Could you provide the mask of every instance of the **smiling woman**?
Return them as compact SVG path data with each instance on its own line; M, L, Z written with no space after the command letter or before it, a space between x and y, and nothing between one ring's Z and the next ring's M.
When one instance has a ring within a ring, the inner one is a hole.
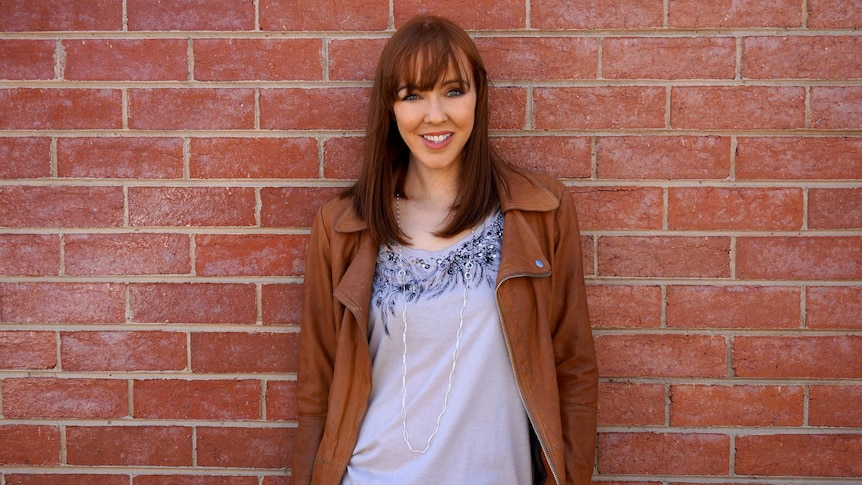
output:
M458 25L438 17L417 17L403 26L387 43L380 58L371 97L363 167L355 186L320 209L313 226L306 269L297 396L299 423L293 471L293 483L363 485L432 483L589 485L593 467L596 432L597 369L586 303L578 225L572 200L563 184L550 177L511 168L492 151L488 136L488 80L481 57L469 36Z

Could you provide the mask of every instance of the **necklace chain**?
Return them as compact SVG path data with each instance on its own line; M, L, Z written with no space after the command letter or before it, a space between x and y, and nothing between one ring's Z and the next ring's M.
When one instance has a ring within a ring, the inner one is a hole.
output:
M414 447L411 443L409 435L407 422L408 420L406 403L407 399L407 388L406 384L407 370L407 334L408 330L406 290L401 292L402 308L402 322L403 326L402 339L402 357L401 402L402 436L408 448L411 452L423 454L429 449L440 428L441 421L446 411L454 378L468 297L468 292L473 269L472 254L465 264L463 300L459 316L459 323L452 355L452 366L449 373L446 392L443 401L442 409L437 417L435 428L428 438L424 448L419 449ZM398 257L400 267L398 273L401 285L405 288L406 271L403 266L405 265L401 245L397 245ZM400 196L396 193L396 222L401 228L400 207ZM471 228L471 239L474 232Z

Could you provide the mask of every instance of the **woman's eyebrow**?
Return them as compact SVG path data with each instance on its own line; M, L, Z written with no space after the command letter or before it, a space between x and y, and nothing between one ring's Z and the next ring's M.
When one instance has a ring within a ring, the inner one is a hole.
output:
M450 80L445 81L441 84L444 86L448 86L452 84L454 84L460 86L465 86L469 87L470 85L469 81L465 79L452 79Z

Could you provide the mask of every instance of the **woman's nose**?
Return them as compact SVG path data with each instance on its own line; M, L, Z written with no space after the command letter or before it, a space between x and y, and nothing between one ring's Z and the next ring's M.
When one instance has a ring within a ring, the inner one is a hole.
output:
M428 100L426 107L425 123L438 123L446 121L447 117L442 100L436 96L430 96Z

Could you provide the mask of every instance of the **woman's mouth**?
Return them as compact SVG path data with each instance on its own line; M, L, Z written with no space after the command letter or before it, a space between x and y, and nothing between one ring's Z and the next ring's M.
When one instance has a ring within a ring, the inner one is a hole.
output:
M434 135L422 135L423 139L430 142L434 144L438 144L442 143L452 136L451 132L446 134Z

